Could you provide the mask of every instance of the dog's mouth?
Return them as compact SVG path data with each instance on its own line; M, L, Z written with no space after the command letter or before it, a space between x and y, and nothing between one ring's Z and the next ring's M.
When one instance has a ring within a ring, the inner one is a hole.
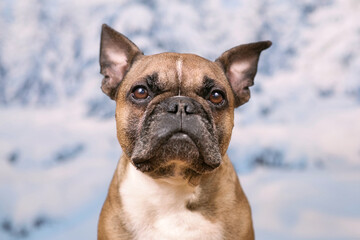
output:
M172 135L169 140L182 141L189 141L193 143L194 144L195 144L192 140L187 133L181 131L179 132L178 132Z
M171 161L177 161L182 162L194 171L200 174L212 171L220 165L221 159L216 160L207 158L205 158L208 150L201 143L198 147L200 141L204 139L195 138L189 134L183 131L178 131L178 132L167 134L169 135L152 144L152 154L146 154L148 151L137 151L133 153L131 160L134 165L139 170L143 172L153 172L158 170Z
M137 166L140 164L150 161L156 157L165 157L160 155L170 154L175 155L184 155L186 148L191 148L191 151L193 154L199 155L198 149L195 143L188 134L181 131L173 133L169 131L166 135L160 136L156 133L157 140L153 139L153 143L151 143L152 146L151 153L155 153L154 155L147 153L145 148L141 149L144 151L136 151L136 149L131 158L132 162ZM198 157L197 155L192 157Z

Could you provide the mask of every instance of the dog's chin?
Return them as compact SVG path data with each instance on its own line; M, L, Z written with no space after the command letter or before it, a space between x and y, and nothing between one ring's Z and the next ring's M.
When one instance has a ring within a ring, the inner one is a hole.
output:
M210 165L206 164L201 153L201 152L195 143L188 134L182 132L178 132L174 134L157 149L155 150L156 154L147 158L140 159L132 158L133 165L139 170L145 173L150 173L151 176L157 178L173 176L176 169L180 169L175 165L180 165L185 179L188 175L201 174L213 171L219 165Z

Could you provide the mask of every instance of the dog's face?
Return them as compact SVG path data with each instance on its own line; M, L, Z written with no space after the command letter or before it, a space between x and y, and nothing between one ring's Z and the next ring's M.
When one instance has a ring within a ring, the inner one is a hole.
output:
M102 88L104 92L116 101L116 112L117 136L124 153L139 170L148 174L155 178L172 176L176 170L185 178L213 171L220 165L228 147L232 133L234 108L248 101L250 94L248 87L252 86L257 67L260 52L270 46L270 41L238 46L226 52L213 62L192 54L165 53L154 55L144 56L138 48L130 40L104 24L102 32L100 55L101 72L105 77L102 83Z
M169 174L176 164L171 161L177 161L184 165L184 170L200 173L210 171L218 167L229 143L233 124L233 94L225 75L219 66L215 63L194 55L169 53L164 53L159 55L141 56L130 68L118 90L116 98L117 107L116 114L119 141L124 150L138 169L142 171L151 172L156 171L157 174Z

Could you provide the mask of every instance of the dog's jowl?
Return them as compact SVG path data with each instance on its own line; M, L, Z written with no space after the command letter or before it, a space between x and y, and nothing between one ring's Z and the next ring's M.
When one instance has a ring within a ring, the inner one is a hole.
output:
M233 126L234 109L247 102L250 97L249 87L253 85L260 53L272 44L268 41L258 42L237 46L225 52L214 62L192 54L167 53L145 56L137 46L124 36L104 24L101 35L100 58L101 73L104 77L102 81L102 91L116 102L116 117L117 137L123 152L112 180L99 220L98 240L122 239L155 240L190 239L196 240L243 239L254 239L250 206L241 187L236 173L226 153L230 140Z

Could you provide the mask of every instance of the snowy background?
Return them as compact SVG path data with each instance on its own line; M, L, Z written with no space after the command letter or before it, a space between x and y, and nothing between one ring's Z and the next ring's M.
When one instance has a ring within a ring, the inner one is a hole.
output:
M269 0L238 1L234 0L173 1L161 0L116 1L86 0L69 1L61 0L1 0L0 5L0 240L23 239L39 240L96 239L96 228L99 212L106 195L107 189L121 151L115 136L114 103L101 92L98 59L101 23L106 23L129 37L147 54L165 51L193 52L213 60L224 51L238 44L261 40L273 40L273 46L261 54L259 71L250 102L236 111L236 123L229 152L252 207L256 236L258 240L319 239L360 239L360 0L303 0L299 1Z

